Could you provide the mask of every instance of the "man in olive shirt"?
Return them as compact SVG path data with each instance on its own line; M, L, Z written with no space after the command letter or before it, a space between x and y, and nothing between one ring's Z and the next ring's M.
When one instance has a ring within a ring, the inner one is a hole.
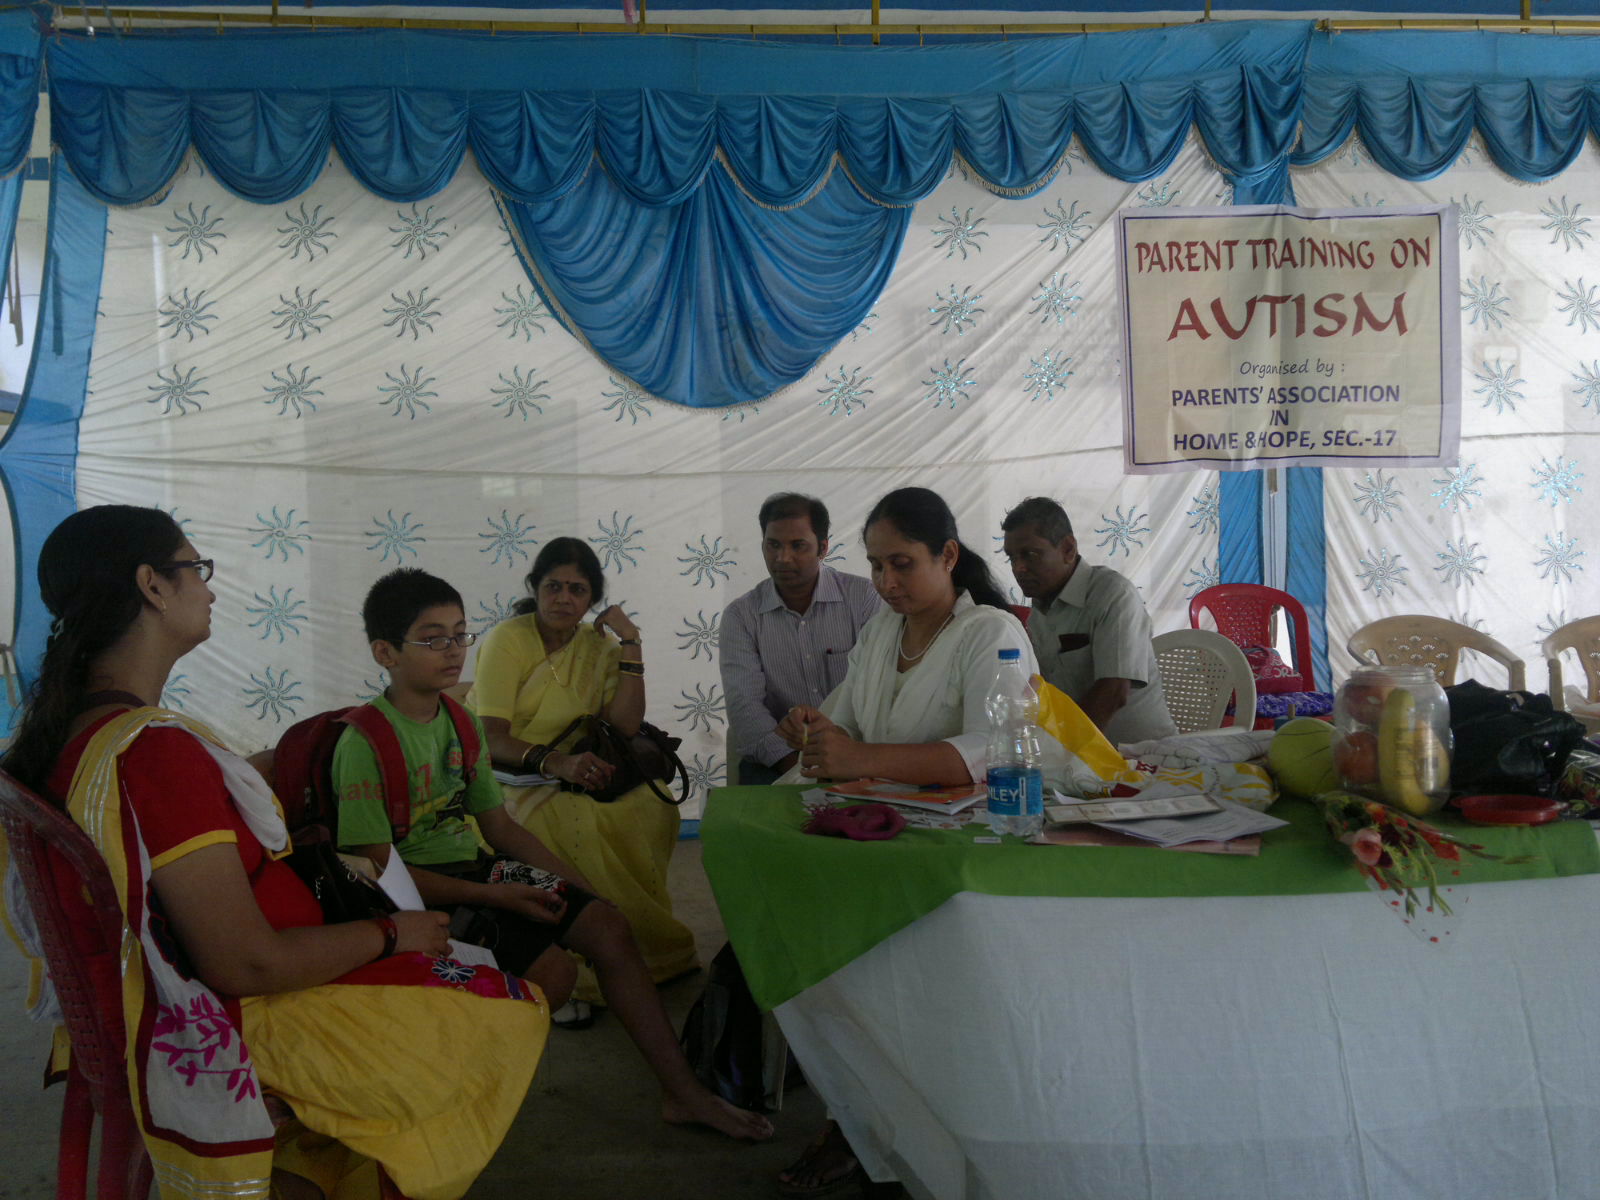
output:
M1034 496L1014 507L1003 519L1004 549L1019 587L1034 603L1027 627L1042 677L1071 697L1113 744L1125 744L1175 734L1177 730L1166 704L1151 640L1151 620L1133 584L1115 570L1082 562L1067 514L1055 500Z

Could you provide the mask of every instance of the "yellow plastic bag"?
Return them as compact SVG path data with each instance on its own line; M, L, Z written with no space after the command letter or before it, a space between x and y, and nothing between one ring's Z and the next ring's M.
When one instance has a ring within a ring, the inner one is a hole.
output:
M1033 681L1039 696L1039 725L1068 751L1075 755L1102 780L1109 782L1139 783L1144 778L1134 771L1077 704L1066 694L1035 674Z

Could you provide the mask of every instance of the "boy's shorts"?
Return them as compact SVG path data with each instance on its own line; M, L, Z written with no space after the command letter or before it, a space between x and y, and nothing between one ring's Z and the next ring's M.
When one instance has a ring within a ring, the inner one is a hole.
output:
M553 945L561 945L576 918L596 896L558 876L508 858L483 856L474 861L425 865L422 869L479 883L519 882L528 882L556 893L565 901L566 908L557 922L544 923L501 908L479 905L458 905L450 908L450 937L491 950L501 970L521 978L539 957Z

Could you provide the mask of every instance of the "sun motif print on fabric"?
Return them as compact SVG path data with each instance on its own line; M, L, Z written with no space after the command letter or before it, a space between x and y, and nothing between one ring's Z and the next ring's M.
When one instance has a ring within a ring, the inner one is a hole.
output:
M852 415L856 407L866 408L866 396L873 394L873 389L864 386L874 377L861 375L862 368L851 368L847 371L841 363L837 377L831 373L825 374L825 382L830 386L816 390L823 397L818 406L828 411L828 415Z
M384 328L395 328L397 338L408 332L417 340L421 329L434 330L431 320L441 315L428 295L428 288L424 287L417 293L407 290L403 299L398 293L391 292L391 299L396 303L392 306L385 306L383 312L390 315L390 319L384 322Z
M414 543L427 541L419 532L425 526L424 522L411 523L411 513L407 512L397 519L391 510L386 510L385 518L372 517L373 528L363 531L363 536L375 538L373 542L366 546L366 550L381 550L380 563L387 561L392 553L397 564L404 563L404 554L408 552L417 558L418 552Z
M968 208L963 216L953 205L948 221L942 219L934 225L932 231L935 236L934 249L946 249L945 259L949 259L959 252L964 261L968 256L968 252L979 253L983 248L978 239L989 237L989 233L978 228L987 218L973 218L973 208Z
M173 209L172 218L178 224L165 226L166 231L179 235L166 244L171 247L183 246L182 259L187 260L192 250L197 261L203 261L206 251L220 255L220 249L211 243L217 239L224 239L229 235L218 231L216 227L225 219L220 216L211 218L209 204L197 215L194 210L194 205L190 202L185 210Z
M304 703L305 698L297 693L302 683L290 676L288 669L284 668L275 676L271 666L264 668L261 677L251 673L249 677L253 686L240 689L248 699L246 708L256 711L257 720L265 720L270 715L273 721L281 723L284 718L297 715L297 705Z
M724 711L725 701L717 684L711 685L708 692L702 684L696 683L692 694L687 689L679 692L685 703L672 705L681 714L680 720L687 721L690 731L712 733L714 725L722 725L725 720Z
M1477 485L1485 481L1478 473L1476 463L1470 463L1458 468L1446 468L1446 477L1436 478L1431 481L1442 486L1429 494L1433 497L1440 498L1440 509L1449 508L1454 514L1464 510L1470 511L1473 507L1472 498L1481 498L1482 494Z
M1089 210L1078 213L1078 201L1072 201L1069 208L1063 208L1063 200L1057 199L1054 212L1049 208L1043 209L1044 221L1035 226L1044 231L1039 243L1048 243L1047 250L1053 251L1063 247L1070 253L1075 247L1075 243L1083 243L1094 229L1089 219L1093 213Z
M1078 282L1065 279L1063 272L1052 273L1048 281L1040 281L1041 292L1032 297L1035 306L1029 310L1029 315L1040 314L1040 323L1046 323L1053 319L1059 327L1066 319L1074 314L1084 298L1075 289L1082 285Z
M1585 551L1578 549L1578 539L1546 534L1544 538L1545 550L1533 565L1540 568L1540 577L1555 582L1571 582L1575 574L1585 569L1577 560L1585 555Z
M1458 205L1458 232L1463 249L1471 249L1475 244L1480 246L1487 245L1487 239L1496 236L1495 230L1489 224L1495 217L1483 210L1483 201L1472 202L1469 194L1464 193L1459 201L1451 200Z
M1148 514L1140 514L1135 506L1131 506L1125 515L1118 505L1113 516L1102 513L1100 518L1106 524L1093 530L1097 534L1105 535L1096 545L1102 548L1108 548L1108 557L1114 557L1119 550L1126 556L1131 556L1131 545L1143 548L1144 543L1140 535L1151 532L1151 527L1142 523L1148 518Z
M1220 527L1220 491L1217 485L1208 485L1192 498L1193 507L1187 509L1185 515L1190 518L1189 528L1197 534L1202 535L1218 531Z
M514 595L503 599L499 592L495 592L491 601L478 600L477 604L478 610L474 617L478 627L475 632L482 634L513 615L517 599Z
M534 332L544 333L543 321L552 317L536 292L525 296L523 288L519 283L514 294L502 292L500 297L506 302L504 307L497 306L494 311L501 317L496 327L507 331L506 336L513 339L520 334L525 341L530 341Z
M759 404L752 403L744 405L739 405L723 410L720 421L725 423L734 420L741 425L748 416L754 416L759 414L761 410Z
M844 547L848 544L849 538L836 537L830 539L830 547L828 555L821 560L826 564L839 564L844 562L846 557Z
M477 537L487 543L479 547L480 553L492 553L491 565L499 564L503 556L506 565L514 566L518 557L526 560L530 557L525 547L538 544L538 539L533 536L534 524L523 525L527 514L519 514L517 518L510 518L507 508L502 510L498 523L494 518L484 518L491 531L487 533L479 532Z
M1566 609L1553 613L1547 612L1544 620L1538 623L1536 627L1540 633L1548 636L1567 623Z
M1359 197L1352 193L1350 195L1350 202L1353 207L1364 207L1369 208L1386 206L1388 200L1381 196L1375 197L1369 192L1365 192Z
M1236 189L1232 183L1223 182L1219 190L1212 195L1217 204L1226 207L1233 207L1236 202Z
M1030 367L1022 374L1023 389L1029 396L1030 401L1044 400L1048 402L1054 399L1056 392L1066 390L1068 380L1074 373L1071 367L1073 360L1072 355L1063 355L1058 348L1047 352L1038 359L1030 359Z
M956 286L953 282L947 295L936 291L936 304L927 310L934 316L929 326L939 326L941 334L956 333L959 337L970 327L975 327L978 315L985 311L977 302L982 299L982 293L973 294L970 287L964 287L957 293Z
M1482 632L1486 632L1484 618L1471 616L1464 611L1448 614L1447 619Z
M261 524L247 528L248 533L261 535L260 539L253 543L253 548L265 548L263 557L270 560L276 553L285 562L289 561L291 549L297 553L303 554L306 548L300 543L312 540L312 534L303 531L310 525L309 520L295 520L296 509L290 509L282 516L275 505L271 510L271 517L256 513L256 520Z
M357 692L357 698L363 702L369 702L385 692L390 682L387 672L381 670L375 679L363 679L360 688Z
M1435 553L1440 564L1432 569L1441 575L1443 583L1453 586L1458 586L1464 583L1470 586L1475 584L1478 576L1484 575L1484 568L1477 564L1488 561L1486 556L1477 553L1479 543L1469 542L1463 537L1459 542L1447 539L1444 551Z
M1218 585L1220 581L1220 562L1214 563L1203 557L1198 568L1190 568L1188 572L1189 577L1183 584L1186 596L1192 597L1206 588Z
M189 526L192 518L181 515L177 506L171 506L163 509L171 516L180 529L187 535L189 531Z
M1136 197L1139 207L1165 207L1173 204L1181 190L1169 182L1157 183L1153 181L1136 191Z
M691 796L703 796L713 788L723 784L726 774L726 769L724 761L713 753L704 757L696 753L685 765L685 769L691 789Z
M1580 215L1581 203L1570 204L1564 194L1558 202L1554 196L1550 198L1548 208L1540 206L1540 214L1548 218L1548 222L1541 229L1552 232L1551 245L1561 242L1564 252L1583 248L1583 243L1593 237L1592 233L1584 228L1590 221L1590 217Z
M862 320L851 332L851 340L855 341L862 337L871 335L875 324L880 320L880 315L875 309L868 312Z
M154 394L146 399L148 403L161 403L163 416L175 413L179 416L186 415L190 406L199 411L204 407L196 397L210 395L199 386L206 381L204 376L197 376L198 367L191 367L181 373L177 365L172 365L170 378L162 369L157 371L158 384L146 387Z
M182 288L180 296L176 297L169 293L158 311L164 319L158 327L170 330L169 337L174 339L181 333L186 334L189 341L193 341L197 332L209 335L211 331L206 322L218 320L218 315L207 311L214 307L215 301L205 301L206 289L201 289L191 299L188 288Z
M395 211L399 225L388 227L390 232L398 234L398 238L391 244L391 248L404 249L404 258L409 259L415 251L420 260L425 260L429 251L438 251L442 242L450 236L441 227L445 218L433 218L434 205L419 213L417 203L412 203L409 216L402 210Z
M388 393L379 400L380 405L394 404L394 411L389 415L398 416L404 409L409 419L415 420L418 407L427 413L432 410L426 398L438 398L438 393L427 388L436 381L434 376L424 376L424 368L420 365L413 374L401 363L399 376L385 371L385 376L392 386L378 386L377 391L381 394Z
M255 605L246 605L246 612L258 619L249 623L249 628L259 628L262 641L275 633L280 644L284 642L286 632L298 635L302 632L297 623L307 621L309 615L298 611L307 602L292 599L292 587L287 588L282 596L278 596L274 586L269 586L269 592L265 597L258 593L254 594Z
M641 415L647 417L653 415L647 403L649 396L644 390L630 380L608 376L609 382L618 390L601 392L604 398L612 400L601 409L607 412L615 410L616 414L614 420L620 423L625 416L629 417L632 424L637 424Z
M1371 591L1375 597L1397 592L1398 588L1404 586L1409 587L1409 583L1405 576L1410 569L1400 562L1401 555L1381 547L1376 553L1369 549L1357 560L1363 569L1356 572L1356 578L1363 580L1363 590Z
M688 564L679 574L685 577L693 575L692 583L696 586L705 581L714 590L719 577L724 580L730 578L727 568L738 564L731 557L731 547L724 549L721 544L723 539L719 536L709 545L704 534L699 537L699 548L687 542L683 545L688 554L677 558L678 563Z
M1579 371L1569 376L1577 386L1572 390L1580 399L1580 408L1593 408L1596 417L1600 419L1600 361L1596 361L1586 366L1580 363Z
M302 407L313 412L317 411L317 405L310 397L323 395L323 391L312 388L312 384L320 381L321 376L311 376L309 366L303 367L297 375L292 361L285 367L285 373L281 375L276 371L272 372L273 385L262 388L268 395L263 404L279 404L279 415L287 415L292 406L295 419L302 417Z
M1557 311L1568 313L1567 327L1577 324L1580 333L1586 333L1593 329L1600 329L1600 299L1596 295L1600 285L1586 285L1581 276L1576 282L1564 280L1565 290L1557 292L1557 298L1566 302L1557 306Z
M948 403L952 410L956 408L958 401L970 401L969 389L977 383L976 378L968 374L967 359L963 357L953 364L947 357L939 368L931 368L933 377L920 381L927 390L922 399L932 401L935 408Z
M318 205L308 214L302 201L298 206L298 216L288 210L284 210L285 226L275 228L277 232L286 236L277 244L278 248L290 250L289 261L296 260L303 251L309 260L314 262L318 252L328 255L332 248L325 244L326 239L339 237L338 233L328 228L336 218L332 217L321 218L322 205Z
M292 300L281 292L278 298L284 307L272 310L272 315L279 318L272 328L285 330L285 340L291 340L297 336L303 341L313 333L322 333L324 322L330 322L333 318L331 313L321 312L330 302L316 299L317 289L312 289L302 297L301 288L295 287Z
M1492 407L1497 415L1509 410L1515 413L1517 401L1524 398L1524 393L1517 390L1517 385L1527 383L1525 379L1515 376L1517 364L1504 364L1498 357L1492 367L1486 360L1482 364L1484 369L1482 373L1474 371L1472 375L1486 386L1473 389L1475 395L1482 395L1484 399L1482 407L1488 408Z
M1369 152L1365 148L1358 134L1353 133L1335 158L1335 163L1358 169L1370 164L1371 160Z
M548 380L538 378L532 369L525 376L520 368L514 367L510 379L503 372L498 375L501 386L491 387L490 393L501 398L491 401L491 407L504 409L503 416L509 418L515 413L527 421L529 408L541 414L543 409L539 401L550 399L549 393L541 390L548 385Z
M1380 468L1376 473L1366 472L1363 479L1353 485L1355 507L1376 525L1384 518L1393 521L1395 512L1400 508L1403 495L1396 481L1386 477Z
M1533 468L1534 481L1530 486L1540 492L1540 499L1555 507L1562 501L1571 502L1574 494L1583 490L1578 481L1585 475L1575 460L1569 461L1563 456L1559 456L1553 465L1547 458L1542 458L1540 466Z
M185 710L187 698L192 694L192 690L188 685L188 675L184 673L169 676L163 689L160 701L162 707L170 709Z
M703 651L708 661L714 661L719 642L721 614L714 612L708 620L703 610L698 610L694 619L685 616L681 618L684 629L674 634L679 640L679 649L690 652L691 661L698 659Z
M1465 302L1461 306L1461 311L1470 314L1469 324L1475 325L1482 319L1486 330L1490 328L1499 329L1510 315L1506 310L1510 297L1501 293L1501 283L1497 281L1490 283L1484 275L1476 281L1469 279L1461 294Z
M609 526L604 519L596 520L600 535L589 537L590 543L597 545L604 569L615 569L620 573L628 567L634 567L638 565L636 556L647 548L633 544L633 539L642 535L642 528L633 528L634 515L619 520L619 511L614 510Z

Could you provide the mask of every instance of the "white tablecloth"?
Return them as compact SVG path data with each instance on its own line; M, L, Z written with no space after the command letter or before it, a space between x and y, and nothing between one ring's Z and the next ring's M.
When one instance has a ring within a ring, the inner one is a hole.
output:
M800 1062L875 1179L899 1178L914 1196L939 1200L1521 1200L1600 1197L1600 970L1587 927L1600 911L1600 875L1460 887L1455 930L1436 947L1419 940L1371 894L1180 899L1015 899L963 893L776 1010Z

